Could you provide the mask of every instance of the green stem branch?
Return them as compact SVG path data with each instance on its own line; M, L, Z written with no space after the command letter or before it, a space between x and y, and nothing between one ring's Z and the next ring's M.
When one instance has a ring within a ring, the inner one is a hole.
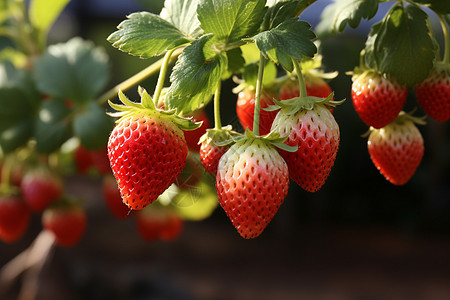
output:
M160 103L160 97L162 89L163 89L167 71L168 67L170 63L170 59L175 49L174 49L167 51L163 59L162 64L159 75L154 95L154 99L153 100L156 106L159 107Z
M221 129L222 125L221 123L220 108L220 100L221 86L221 82L219 82L217 88L215 92L214 99L214 115L215 129Z
M259 130L260 114L261 104L260 106L262 87L263 77L264 71L265 59L262 53L260 51L260 58L259 62L258 75L256 84L255 103L254 113L253 126L253 131L256 136L259 136Z
M159 71L164 61L165 57L164 57L154 63L138 73L124 81L115 86L111 89L106 92L97 99L97 103L101 105L105 103L110 99L116 97L119 91L125 91ZM172 62L182 53L182 49L180 48L174 52L169 61Z
M303 75L299 63L294 59L292 59L297 76L299 85L299 97L305 97L307 96L306 87Z

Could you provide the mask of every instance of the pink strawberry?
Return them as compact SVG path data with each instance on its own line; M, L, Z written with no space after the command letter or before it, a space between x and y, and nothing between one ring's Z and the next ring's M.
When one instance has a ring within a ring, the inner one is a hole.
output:
M310 106L310 102L302 104L302 99L308 100L308 98L298 98L277 102L281 105L288 103L297 106L297 112L290 113L291 105L281 109L274 120L271 130L278 133L282 136L288 136L285 144L292 146L298 146L298 150L294 152L280 150L280 154L285 160L289 168L289 176L304 189L311 192L315 192L321 188L325 182L334 164L338 149L340 138L340 134L339 127L330 111L323 103L328 101L332 96L331 94L328 99L322 99L321 103L317 102Z
M61 177L54 173L45 166L41 166L27 172L24 177L21 184L21 191L25 202L32 211L36 212L40 212L52 202L56 200L61 196L63 188L63 183Z
M43 213L42 218L42 223L44 228L52 232L55 236L56 243L61 246L66 247L70 247L76 245L84 235L86 229L87 223L85 212L78 204L68 203L59 204L47 208Z
M222 157L219 162L216 178L216 187L220 204L241 236L247 239L258 237L273 218L288 192L289 178L287 165L274 147L265 140L250 137L235 143Z
M128 206L123 203L119 188L118 189L117 183L115 179L112 175L104 175L102 182L102 190L103 196L105 203L109 210L116 218L120 219L124 219L130 216L132 212Z
M81 145L75 149L74 156L73 156L78 173L83 174L87 172L93 165L92 159L89 151Z
M107 149L106 147L101 149L89 152L91 159L92 162L95 168L99 173L104 175L111 174L111 170L110 163L108 157Z
M0 197L0 239L7 243L12 243L16 241L22 237L28 227L30 220L31 214L27 206L21 198L17 196L5 194L1 194Z
M182 129L196 129L200 124L195 125L189 120L174 115L174 111L165 111L155 108L153 101L146 91L142 92L141 103L134 103L127 99L123 93L119 92L119 98L126 105L109 104L119 112L110 115L120 117L110 136L108 144L108 155L113 172L118 184L124 203L132 209L138 210L155 201L176 179L181 173L185 165L188 152Z
M444 122L450 119L450 83L449 66L442 68L437 67L432 72L429 77L415 87L416 97L418 102L424 111L432 118L437 121Z
M351 96L353 101L353 105L360 118L369 126L376 128L381 128L392 122L397 116L402 109L406 101L408 91L406 86L398 84L394 78L389 79L374 70L369 70L362 72L356 70L352 78L353 82Z
M183 224L183 220L175 213L167 209L163 208L156 208L150 207L145 209L138 212L136 218L136 224L139 234L144 240L149 241L155 241L160 239L165 240L173 240L177 238L180 234L182 230Z
M420 163L424 153L424 142L422 137L414 122L421 122L417 118L413 118L408 114L401 112L397 118L390 124L380 129L372 129L368 139L368 150L372 161L383 176L394 185L403 185L407 183L414 174L417 168Z

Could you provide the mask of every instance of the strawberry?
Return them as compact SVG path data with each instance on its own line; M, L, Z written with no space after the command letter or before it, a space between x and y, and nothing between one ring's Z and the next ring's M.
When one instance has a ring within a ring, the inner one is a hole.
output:
M138 212L136 218L136 224L139 234L144 240L149 241L155 241L159 239L166 240L173 240L177 238L180 234L182 230L183 225L183 221L176 213L164 208L158 208L150 207L152 208L147 208Z
M93 165L92 158L90 152L85 148L81 145L75 149L73 156L75 163L77 171L80 174L85 174Z
M195 112L194 113L192 117L194 121L198 122L202 122L202 124L198 129L192 130L188 130L184 131L184 133L185 139L189 149L199 152L200 150L199 140L200 138L206 131L210 126L209 118L204 110L199 110Z
M220 159L225 152L229 149L229 145L220 146L216 144L223 142L227 140L231 140L235 137L239 136L238 132L233 131L231 125L218 129L208 129L206 133L200 138L200 159L203 167L208 173L216 175L217 171L217 167Z
M331 104L330 100L333 96L333 93L324 99L311 97L295 98L289 100L285 100L277 103L282 107L275 119L272 126L272 131L279 133L282 136L288 136L285 144L292 146L298 146L298 150L294 152L280 150L280 154L285 160L289 168L289 174L292 179L304 189L310 192L314 192L318 190L322 187L330 172L335 160L337 154L340 138L339 127L330 111L325 105L325 103ZM296 107L294 111L292 109L293 105Z
M99 173L104 175L112 173L110 163L108 157L107 149L106 147L99 150L92 151L88 152L90 153L91 160L95 168Z
M41 166L30 170L25 174L21 184L21 191L24 200L32 212L40 212L52 202L59 198L61 196L63 188L63 183L61 178L45 166Z
M447 71L450 67L445 65L441 66L438 65L424 81L415 87L416 97L418 102L424 111L432 118L437 121L444 122L450 119L450 71Z
M22 237L26 230L29 224L31 214L27 206L21 198L17 196L8 194L4 194L0 195L0 239L7 243L12 243L16 241Z
M44 210L42 217L42 221L43 227L53 233L57 244L64 247L71 247L78 243L84 234L87 224L86 216L84 211L79 204L62 202L49 207Z
M361 73L359 70L356 70L352 78L352 88L351 95L354 107L360 118L369 126L376 128L381 128L392 122L397 116L402 109L406 101L408 91L406 86L398 84L394 78L389 79L374 70L367 70Z
M403 185L407 183L414 174L417 168L420 163L424 153L424 142L422 137L414 122L421 122L418 118L414 118L409 114L407 114L402 111L396 119L388 125L380 129L373 129L372 127L368 140L368 150L372 161L381 174L390 182L395 185Z
M259 236L274 216L287 195L289 183L289 175L287 165L274 146L260 138L249 137L234 143L222 157L219 162L216 178L216 187L220 204L241 236L248 239Z
M244 129L248 128L253 131L253 123L255 103L255 91L252 89L244 89L243 91L239 92L236 105L236 110L237 116L240 122ZM272 122L275 117L276 112L272 111L266 111L262 109L274 104L273 97L272 93L266 90L262 90L261 99L260 122L259 131L260 135L264 135L269 133Z
M117 183L113 175L104 175L102 182L102 192L105 203L109 210L116 218L120 219L124 219L130 216L132 211L125 203L123 203L119 188L118 189Z
M200 124L193 124L190 120L174 115L174 111L166 111L156 108L149 94L144 90L141 95L141 103L134 103L127 99L123 93L119 92L119 98L125 105L109 104L119 112L110 115L120 117L109 138L108 145L108 155L113 172L118 184L124 203L132 209L138 210L155 201L176 179L181 173L186 163L188 150L182 129L197 129Z

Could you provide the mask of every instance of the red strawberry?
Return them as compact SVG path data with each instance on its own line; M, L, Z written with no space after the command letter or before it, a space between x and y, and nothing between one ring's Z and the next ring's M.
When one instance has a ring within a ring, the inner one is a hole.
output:
M237 116L240 122L244 129L248 128L253 131L253 123L255 103L255 91L251 89L246 89L240 92L239 91L236 107ZM261 96L261 102L259 134L264 135L270 132L271 125L274 118L275 118L276 112L272 111L266 111L262 109L265 108L273 104L273 94L266 90L263 90Z
M287 195L289 183L289 177L287 165L274 147L266 141L256 138L247 138L234 144L222 157L219 162L216 178L216 187L220 204L241 236L247 239L258 237L274 216Z
M86 173L89 168L93 166L93 164L90 152L85 148L81 145L76 148L76 149L74 153L74 159L78 173L82 174Z
M17 196L9 195L0 195L0 239L7 243L11 243L16 241L22 237L26 230L29 224L31 214L27 206L22 199Z
M124 204L118 187L115 178L111 175L104 175L102 183L102 191L104 200L109 210L116 218L120 219L124 219L131 215L132 210L125 204Z
M61 196L63 187L62 179L46 167L38 167L27 172L24 177L21 184L21 191L25 202L32 211L36 212L40 212L52 202L56 200Z
M141 103L134 103L127 99L123 93L119 93L119 97L125 105L109 104L119 112L111 115L121 117L118 121L110 136L108 144L108 154L112 169L119 186L124 203L132 209L138 210L155 201L176 179L181 173L185 165L188 150L181 127L187 130L192 123L188 120L174 115L174 111L165 111L155 108L153 101L146 91L142 92ZM192 129L197 128L192 125Z
M166 209L156 208L150 207L152 208L147 208L138 212L136 218L136 224L139 234L144 240L149 241L155 241L159 239L168 240L173 240L177 238L180 234L183 226L183 222L181 218L173 212Z
M273 123L272 130L283 136L289 135L285 143L290 146L298 146L298 150L294 152L280 150L280 154L285 160L289 168L289 174L292 179L304 189L311 192L315 192L321 188L328 176L334 163L337 154L340 138L339 127L330 111L326 108L324 104L316 103L311 107L301 106L301 99L305 98L298 98L294 99L299 107L298 111L292 114L285 113L291 110L289 106L280 110ZM286 100L279 103L285 103L290 100Z
M417 100L424 111L432 118L437 121L444 122L450 119L450 77L448 71L437 69L432 71L431 75L421 83L416 86L415 89Z
M57 205L47 208L42 215L42 223L44 228L52 232L55 236L56 243L61 246L66 247L71 247L78 243L84 234L87 223L85 212L79 205L73 204L68 204L64 203L64 205Z
M203 121L202 125L198 128L194 130L189 130L184 132L185 139L189 149L199 152L200 150L199 140L200 138L206 131L210 126L209 118L204 110L198 110L192 116L194 121L198 122Z
M372 70L361 73L356 71L352 78L353 82L351 96L353 101L353 105L360 118L369 126L376 128L381 128L392 122L397 116L402 109L406 101L408 91L406 86L402 86L393 79L388 79L381 74Z
M111 168L110 163L108 157L107 149L106 147L99 150L94 151L90 151L91 160L94 166L100 174L106 175L107 174L111 174Z
M219 146L215 143L220 143L227 140L231 140L235 137L240 136L237 132L233 131L231 125L218 129L208 129L206 133L200 138L200 159L203 167L208 173L216 175L217 171L217 167L220 159L225 152L229 149L229 145Z
M417 168L420 163L424 153L424 143L420 132L415 125L413 121L421 122L407 114L401 112L394 122L380 129L372 129L368 139L368 149L371 159L376 167L385 178L393 184L398 185L406 184L414 174Z

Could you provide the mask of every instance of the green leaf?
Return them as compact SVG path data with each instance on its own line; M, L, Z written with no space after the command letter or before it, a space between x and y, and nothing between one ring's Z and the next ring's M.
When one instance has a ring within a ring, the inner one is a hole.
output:
M304 9L308 6L307 1L301 0L289 1L283 0L281 1L268 1L267 5L269 6L264 18L263 22L261 26L262 31L269 30L277 26L284 21L288 19L292 18L296 16Z
M190 40L178 29L172 24L157 15L147 12L139 12L128 15L128 19L120 23L117 31L113 32L107 39L112 45L120 50L142 58L148 58L162 54L167 50L173 49L190 42Z
M262 32L253 37L258 47L264 56L276 63L282 65L286 70L291 71L293 70L292 58L299 60L306 56L307 57L313 57L318 50L312 40L315 38L315 34L310 30L310 25L304 21L300 21L295 18L290 18L271 30Z
M427 24L428 16L424 11L415 5L409 5L405 7L396 4L380 23L373 25L366 44L365 53L365 61L366 65L396 79L401 84L405 84L412 86L422 81L427 77L435 59L436 48Z
M334 33L343 31L348 24L350 27L355 28L360 24L362 17L368 20L374 17L378 9L379 0L334 0L334 2L326 7L323 11L320 22L317 28L317 32L330 32Z
M214 0L203 0L198 7L198 18L205 33L213 33L215 37L215 40L227 43L238 40L248 35L254 34L261 24L265 11L265 0L224 0L220 1Z
M231 77L233 74L240 73L243 68L245 64L245 61L240 48L235 48L226 52L228 63L227 73L225 75L225 79Z
M446 0L415 0L415 2L427 6L436 12L440 14L450 14L450 1Z
M81 103L94 99L98 93L102 90L107 82L109 75L109 71L108 58L103 49L95 47L91 42L84 41L79 38L74 38L65 43L50 46L45 54L36 60L34 71L34 77L38 88L41 92L56 97L54 98L69 99Z
M84 111L76 116L73 122L73 126L74 134L78 137L85 148L91 150L97 150L106 146L110 133L113 129L114 123L113 119L106 115L105 109L92 102L88 104L88 105Z
M178 60L170 77L172 83L165 100L165 106L168 109L177 109L178 113L186 113L194 111L206 105L210 100L215 91L220 80L228 65L227 58L224 54L218 54L214 57L207 60L205 58L205 45L212 35L205 35L184 49L183 53L179 56Z
M42 105L41 105L35 127L36 148L38 152L45 153L49 153L54 152L59 149L62 144L70 138L70 121L68 117L71 111L63 101L55 99L45 101Z
M33 122L30 118L30 120L25 120L10 127L6 130L0 132L0 147L3 154L7 154L26 144L32 135L33 129Z
M177 28L189 39L194 39L198 37L203 34L203 32L200 26L200 23L197 17L197 7L200 0L166 0L163 8L160 14L161 17L169 22Z
M29 16L31 24L43 35L46 35L49 30L70 0L31 0L29 8Z
M242 76L246 86L248 86L254 89L256 88L257 77L258 77L259 62L255 62L245 66ZM274 63L270 61L266 61L264 68L263 79L263 86L266 87L270 86L276 78L277 74L277 69Z

